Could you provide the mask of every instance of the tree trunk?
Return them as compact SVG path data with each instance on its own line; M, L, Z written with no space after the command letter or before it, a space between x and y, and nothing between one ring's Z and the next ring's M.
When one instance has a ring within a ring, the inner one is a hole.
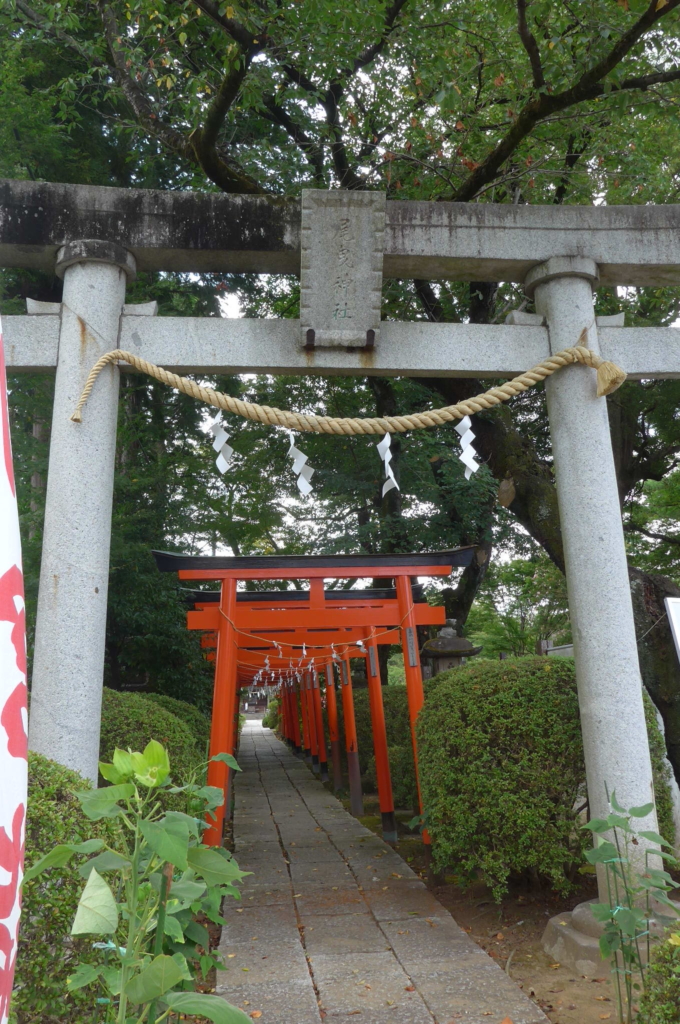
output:
M664 597L680 597L680 588L670 579L661 575L649 574L631 567L629 573L641 671L645 687L663 719L667 751L676 779L680 784L680 665L664 603Z

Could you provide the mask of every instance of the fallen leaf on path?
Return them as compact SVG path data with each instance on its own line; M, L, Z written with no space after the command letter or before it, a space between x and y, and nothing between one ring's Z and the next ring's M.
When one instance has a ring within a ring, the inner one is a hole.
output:
M411 985L405 987L405 991L411 992L415 991L415 986Z
M550 969L556 969L560 967L562 965L559 963L554 963L550 965Z
M248 1015L252 1018L256 1019L261 1017L262 1015L262 1011L253 1011Z
M611 1013L606 1013L608 1014L603 1014L599 1015L599 1019L602 1020L607 1020L611 1018Z
M506 1017L501 1023L502 1024L513 1024L513 1022L510 1017Z

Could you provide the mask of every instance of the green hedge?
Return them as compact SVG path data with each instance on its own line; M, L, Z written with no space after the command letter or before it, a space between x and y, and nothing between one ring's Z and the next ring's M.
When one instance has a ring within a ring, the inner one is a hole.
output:
M418 805L418 798L412 747L411 743L407 746L388 746L388 752L394 804L397 810L415 810ZM370 760L363 780L369 790L377 792L377 781L375 761L374 755Z
M422 790L427 822L432 836L435 862L439 867L451 866L467 875L481 870L498 899L504 894L511 874L547 879L558 892L568 891L570 878L581 863L587 835L577 829L572 810L585 793L585 774L573 659L544 658L514 658L501 662L480 662L439 675L425 685L426 701L418 722ZM650 702L645 701L661 831L673 842L674 836L667 768L663 760L665 749Z
M91 994L80 992L66 995L66 980L78 962L92 962L101 953L92 949L91 940L71 940L70 930L84 882L73 866L53 870L23 886L21 928L12 1009L18 1024L88 1024L92 1021ZM112 842L117 828L113 822L92 822L83 815L74 793L91 787L89 783L77 774L35 753L29 753L28 796L26 835L26 865L30 865L58 844L80 841L96 836Z
M142 750L151 739L156 739L168 749L173 781L179 784L188 779L204 759L203 750L199 752L194 734L188 725L146 695L132 692L120 692L104 687L100 747L100 760L111 761L115 748ZM181 798L167 797L168 806L174 806Z
M281 725L281 701L279 696L273 696L269 698L267 709L263 717L262 722L263 727L278 731Z
M646 973L645 991L640 1000L637 1024L677 1024L680 1020L680 948L666 941L653 948L650 965Z
M151 701L173 714L190 729L194 737L200 755L205 759L207 758L207 749L210 739L211 723L210 718L195 706L184 701L163 694L153 693L144 693L144 698Z
M575 828L573 808L584 789L583 757L573 665L569 658L514 658L501 662L484 662L441 674L429 683L425 705L418 721L419 760L424 807L437 868L450 866L471 878L480 869L498 899L505 893L510 874L530 874L546 878L558 892L570 889L567 876L581 864L587 836Z

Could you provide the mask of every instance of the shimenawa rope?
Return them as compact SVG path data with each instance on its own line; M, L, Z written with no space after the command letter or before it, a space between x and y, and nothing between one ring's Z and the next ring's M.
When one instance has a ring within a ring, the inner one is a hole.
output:
M132 353L118 349L106 353L93 365L71 420L80 423L82 410L102 369L110 363L125 362L162 383L218 409L258 422L284 427L295 431L347 435L393 433L438 426L493 407L528 389L563 367L577 362L597 369L597 396L601 397L615 391L626 379L626 373L615 364L605 360L583 344L587 339L587 329L583 330L576 346L560 351L521 375L484 393L450 406L408 415L371 418L342 418L301 414L243 401L170 372Z

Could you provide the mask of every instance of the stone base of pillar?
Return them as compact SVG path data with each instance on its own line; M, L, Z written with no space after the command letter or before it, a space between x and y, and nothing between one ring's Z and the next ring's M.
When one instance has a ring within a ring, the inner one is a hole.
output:
M603 930L603 925L596 921L590 909L590 902L585 902L577 905L573 911L559 914L550 919L543 935L542 942L543 949L557 962L572 969L579 975L587 977L601 977L608 976L611 968L609 962L602 959L599 950L599 938Z
M397 825L394 811L381 813L382 835L385 842L396 844L398 840Z
M573 911L557 915L549 920L542 938L542 947L555 961L573 969L576 973L588 977L601 977L608 976L611 970L611 961L601 959L599 948L599 938L603 931L603 925L596 921L590 909L590 900L577 905ZM665 907L656 903L651 906L655 915L650 921L650 934L653 941L657 941L663 937L674 918L669 918ZM640 950L643 962L647 960L646 943L642 942Z
M329 780L328 765L326 761L319 761L320 774L320 778L322 782L328 782Z

